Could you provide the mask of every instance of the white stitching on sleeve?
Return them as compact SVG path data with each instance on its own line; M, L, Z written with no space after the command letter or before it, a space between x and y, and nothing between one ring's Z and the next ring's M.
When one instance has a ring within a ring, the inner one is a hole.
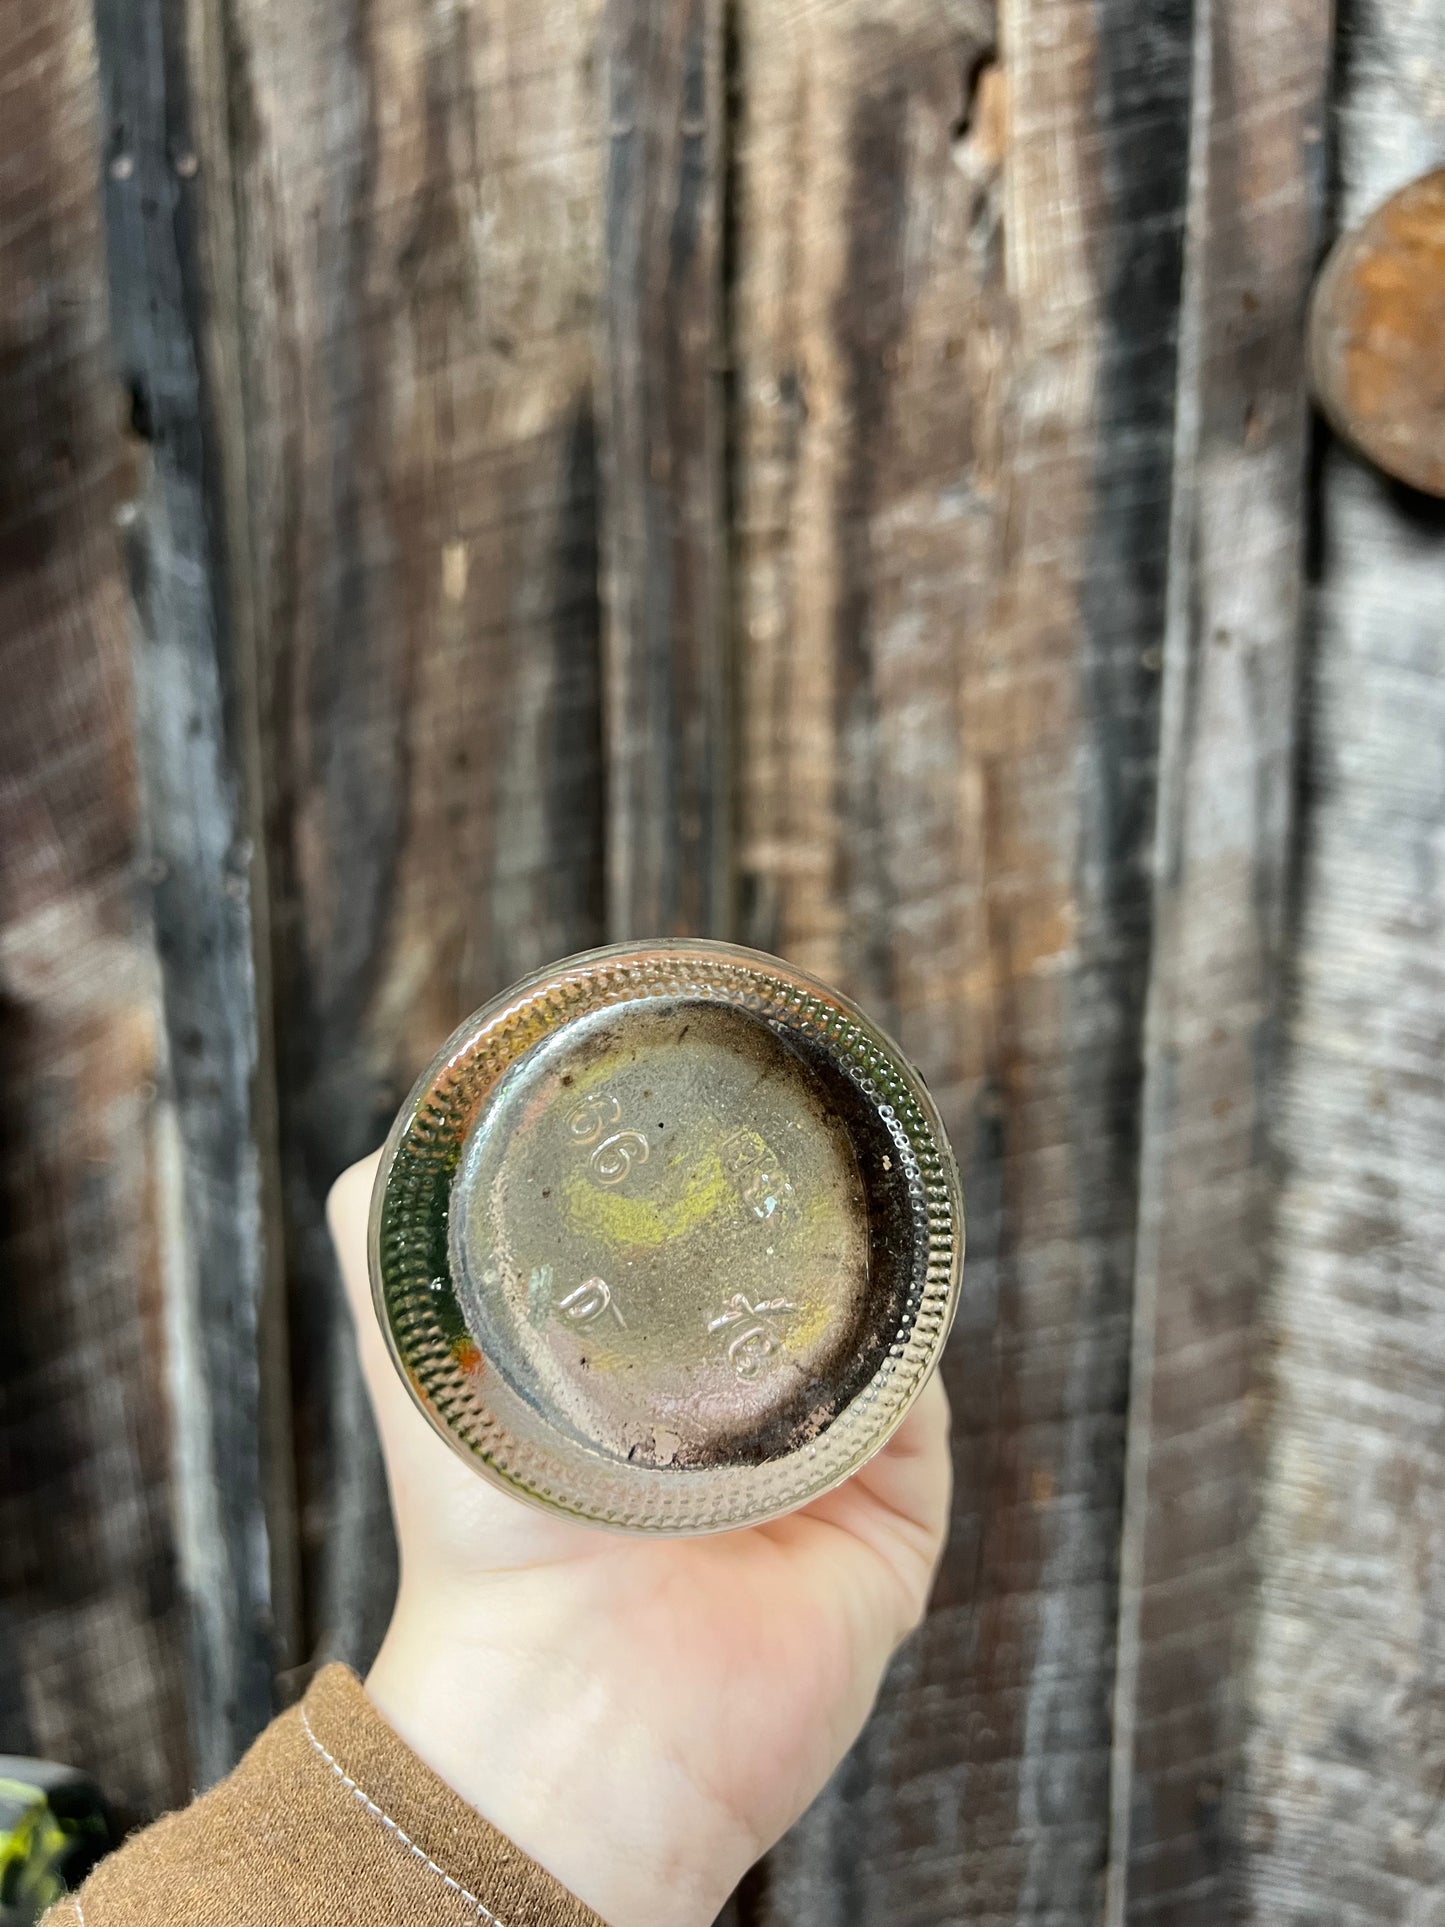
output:
M300 1720L309 1743L361 1804L383 1823L410 1852L457 1894L474 1908L481 1919L495 1927L505 1927L503 1923L473 1894L463 1887L432 1860L424 1852L395 1821L380 1808L344 1770L314 1733L304 1707L300 1710Z

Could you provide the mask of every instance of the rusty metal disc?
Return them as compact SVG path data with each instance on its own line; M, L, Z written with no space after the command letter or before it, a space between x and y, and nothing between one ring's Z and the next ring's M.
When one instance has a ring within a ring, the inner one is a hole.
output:
M523 982L467 1023L425 1073L393 1129L379 1173L372 1220L373 1291L395 1358L425 1415L478 1470L539 1505L601 1523L657 1532L711 1531L780 1514L840 1482L889 1437L937 1360L958 1294L963 1206L943 1129L922 1082L888 1038L843 997L779 960L721 944L669 942L588 952Z
M1445 497L1445 170L1436 170L1402 188L1335 244L1318 278L1311 306L1309 345L1312 382L1321 406L1338 432L1390 475L1422 491Z

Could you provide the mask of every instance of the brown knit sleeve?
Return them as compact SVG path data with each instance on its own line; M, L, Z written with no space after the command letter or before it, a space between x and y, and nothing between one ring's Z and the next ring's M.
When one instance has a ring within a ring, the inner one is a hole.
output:
M78 1893L51 1909L45 1927L398 1927L476 1927L604 1927L599 1917L494 1829L417 1759L374 1709L353 1673L333 1664L317 1675L302 1703L272 1722L231 1775L188 1807L140 1832L97 1868Z

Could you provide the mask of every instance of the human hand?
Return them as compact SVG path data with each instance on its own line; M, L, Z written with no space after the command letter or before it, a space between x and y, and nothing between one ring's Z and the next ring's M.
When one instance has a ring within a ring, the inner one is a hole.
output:
M365 1232L378 1154L342 1174L327 1209L358 1333L361 1361L380 1432L401 1552L399 1595L385 1641L365 1684L373 1702L414 1751L496 1827L615 1927L707 1927L742 1873L806 1808L862 1727L894 1647L920 1621L946 1532L950 1487L947 1399L935 1376L886 1448L844 1485L784 1519L723 1535L666 1541L607 1532L538 1511L472 1473L418 1412L393 1365L371 1304Z

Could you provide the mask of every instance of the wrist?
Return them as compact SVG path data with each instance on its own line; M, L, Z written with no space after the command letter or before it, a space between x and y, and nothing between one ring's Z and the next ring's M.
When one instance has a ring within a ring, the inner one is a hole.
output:
M605 1618L591 1609L584 1590L562 1599L556 1572L495 1574L469 1586L462 1599L427 1587L424 1598L404 1591L365 1688L373 1703L420 1759L511 1841L615 1927L707 1927L759 1848L741 1821L708 1792L705 1775L671 1743L652 1681L619 1675L609 1663Z

